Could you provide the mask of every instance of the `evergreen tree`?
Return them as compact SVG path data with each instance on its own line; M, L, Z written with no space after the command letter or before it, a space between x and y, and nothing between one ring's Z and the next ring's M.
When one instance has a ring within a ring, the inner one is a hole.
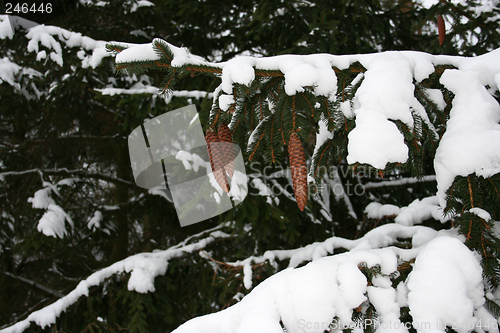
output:
M289 53L301 54L328 53L340 55L405 49L465 56L478 56L498 47L498 7L487 9L469 0L465 5L442 1L428 10L413 2L369 1L313 1L245 1L238 5L218 2L80 1L72 10L33 29L25 21L14 21L15 32L2 33L0 56L0 104L2 120L0 250L1 328L19 321L20 329L79 331L95 330L170 331L193 317L218 311L236 303L254 286L284 268L301 266L314 259L351 250L366 240L369 250L391 245L401 249L416 249L431 230L450 229L461 234L468 248L481 256L487 309L498 318L499 239L498 235L500 175L473 172L455 177L448 188L436 188L434 165L438 147L448 139L451 115L464 94L443 82L443 73L460 67L459 57L438 58L428 76L418 76L416 67L409 79L415 101L408 118L389 117L389 128L399 131L409 159L379 164L354 158L349 144L362 129L358 98L376 75L398 80L399 74L390 77L393 63L377 75L365 55L332 67L337 86L318 92L319 82L306 74L317 70L319 65L294 57L305 64L298 76L284 67L251 65L254 79L240 82L242 67L235 67L233 82L219 76L232 63L249 66L235 55L271 56ZM127 148L127 135L147 120L190 103L196 103L205 132L239 143L250 179L248 197L231 211L212 219L182 229L166 193L141 189L134 184ZM402 289L419 259L416 255L399 259L397 269L389 272L384 264L360 263L359 268L369 286L382 287L381 278ZM386 320L372 288L367 290L368 300L351 306L352 320L373 319ZM156 59L121 62L109 56L125 52L134 54L134 43L148 43L157 53ZM188 47L192 53L206 58L211 62L172 65L174 45ZM406 324L418 313L402 304L399 320ZM446 33L440 43L436 22L438 15L444 17ZM483 89L498 104L499 92L492 83ZM436 189L444 203L446 218L438 204ZM334 323L346 319L339 314L329 319ZM400 224L425 226L406 230ZM2 16L2 28L13 21ZM150 94L153 87L159 88L163 95ZM397 82L388 80L387 86L398 89ZM366 137L359 147L372 144ZM479 58L486 63L499 57ZM200 91L214 92L213 99ZM257 65L266 59L252 58Z

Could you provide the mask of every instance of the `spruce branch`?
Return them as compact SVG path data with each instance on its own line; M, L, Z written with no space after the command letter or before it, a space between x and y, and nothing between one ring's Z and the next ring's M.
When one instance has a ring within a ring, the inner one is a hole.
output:
M112 53L115 54L119 53L128 48L128 47L122 44L116 43L107 43L105 47L107 51Z
M252 133L249 139L248 147L247 150L250 154L248 159L251 161L254 159L256 153L261 145L261 143L264 138L268 124L269 123L274 119L274 115L270 115L262 120L257 126Z
M155 51L161 58L165 58L167 59L169 64L171 63L174 57L174 55L166 42L158 38L157 38L153 40L152 44Z

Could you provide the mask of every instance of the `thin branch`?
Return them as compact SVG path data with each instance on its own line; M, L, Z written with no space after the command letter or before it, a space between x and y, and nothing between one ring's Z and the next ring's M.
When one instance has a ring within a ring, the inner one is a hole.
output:
M0 177L11 176L20 176L33 173L41 173L49 175L59 175L74 176L78 176L86 178L91 178L98 179L106 181L113 183L117 183L125 185L132 187L136 187L136 184L127 180L121 179L107 174L95 172L91 172L84 170L68 170L67 168L53 169L40 169L36 168L38 169L34 169L19 171L9 171L0 173Z
M22 282L28 284L56 297L61 298L65 296L63 294L42 285L36 282L14 274L9 272L3 271L1 272L12 278Z

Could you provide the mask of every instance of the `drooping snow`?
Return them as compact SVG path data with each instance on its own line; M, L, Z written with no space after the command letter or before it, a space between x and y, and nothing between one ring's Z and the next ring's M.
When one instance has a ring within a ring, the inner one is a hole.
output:
M408 148L405 143L404 137L397 127L391 120L400 120L410 128L413 128L413 120L412 111L422 108L414 96L413 76L418 77L421 81L434 71L431 61L416 61L411 58L407 58L404 53L396 52L386 52L373 56L371 60L366 62L367 71L364 75L364 79L356 93L354 100L356 121L356 126L348 135L349 140L347 161L351 164L358 162L369 164L379 169L384 169L387 163L394 162L406 162L408 155ZM422 67L417 69L415 63Z
M37 226L37 230L47 236L63 238L67 234L66 225L66 220L73 227L73 222L67 213L59 206L56 204L52 203L48 205L47 210L39 221Z
M49 50L55 50L50 53L50 58L57 63L62 67L63 65L63 60L62 49L61 45L52 35L63 35L63 30L57 27L48 26L40 25L29 30L27 37L30 41L27 48L29 52L39 52L40 44L45 47ZM67 46L69 46L75 43L75 38L71 38L71 39ZM68 35L71 36L71 33Z
M481 81L488 81L492 76L491 72L487 74L477 70L446 70L441 77L441 82L455 94L446 130L437 149L434 164L438 185L438 195L440 206L445 207L446 203L445 199L446 191L451 185L456 176L466 176L474 173L479 176L488 177L500 172L500 106L497 102L488 92ZM484 71L488 71L492 68L486 67ZM498 51L494 55L500 55ZM478 66L479 70L484 66Z
M50 204L55 204L55 201L51 198L52 188L48 187L44 187L46 188L41 189L36 192L35 193L33 197L29 198L28 197L28 202L32 203L32 208L44 209L48 208Z
M14 35L14 31L10 22L8 15L0 15L0 39L3 39L7 38L12 39Z
M26 36L29 40L27 48L28 52L37 52L37 60L41 60L47 57L61 66L64 64L62 47L76 48L75 47L81 48L84 53L80 52L79 56L82 61L82 68L90 67L95 68L101 63L102 59L111 55L106 49L107 42L103 41L97 41L80 33L73 32L59 27L51 26L39 25L34 22L28 21L17 17L15 26L19 26L28 30ZM1 30L9 20L3 19L0 24ZM42 46L48 50L41 49ZM86 55L88 51L92 54ZM126 46L126 43L119 43ZM0 39L2 34L0 31ZM0 20L3 18L0 15Z
M404 142L404 137L395 124L387 119L383 114L366 109L358 109L355 111L356 117L356 126L348 135L348 150L347 163L352 164L357 162L369 164L378 169L384 169L387 163L406 162L408 158L408 148Z
M16 75L21 71L21 67L8 59L8 58L5 57L0 59L0 83L1 85L4 81L16 88L19 89L20 86L16 79Z
M101 227L101 223L103 219L103 217L102 213L98 210L97 209L94 213L94 215L89 221L87 224L87 227L92 230L98 229Z

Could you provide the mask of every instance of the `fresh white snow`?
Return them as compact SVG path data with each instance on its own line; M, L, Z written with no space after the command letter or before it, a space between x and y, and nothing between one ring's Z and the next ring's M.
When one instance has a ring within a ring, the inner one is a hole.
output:
M220 312L192 319L178 328L176 333L282 332L280 320L290 333L323 332L337 316L339 325L354 325L351 319L353 310L369 300L379 313L377 333L409 331L399 321L400 306L408 306L418 332L445 332L445 325L451 325L460 333L472 330L498 332L492 323L495 319L484 308L484 289L478 257L463 244L464 239L453 230L438 231L422 226L414 226L430 218L445 222L450 218L443 215L445 193L457 175L466 176L472 173L486 177L500 172L500 106L490 94L500 87L500 49L476 58L441 56L411 51L339 56L324 54L302 56L290 55L263 58L239 57L223 63L213 64L190 53L185 49L168 44L174 55L171 65L175 67L188 64L217 66L222 69L220 86L213 96L215 102L225 111L234 103L233 84L249 85L255 78L255 69L280 70L285 76L285 92L290 95L303 91L305 86L312 86L315 93L333 100L337 91L337 77L331 66L345 69L358 60L367 70L356 78L363 81L352 102L343 103L340 110L349 118L354 117L356 126L349 135L347 162L352 163L366 163L382 170L390 162L406 162L409 148L394 121L400 121L410 128L414 127L414 116L418 114L433 130L423 108L414 97L414 80L419 82L426 78L438 64L451 64L459 69L445 71L440 82L455 95L449 121L436 153L435 164L438 191L436 196L416 200L406 207L370 203L364 211L369 218L381 219L390 215L397 223L382 225L356 240L333 237L297 249L285 250L272 250L229 264L242 268L244 287L254 289L237 304ZM229 237L220 226L201 234L207 237L190 244L191 238L165 251L137 254L94 273L78 285L71 293L1 332L23 332L32 322L42 327L53 324L58 316L81 297L88 295L89 287L100 284L115 273L130 272L128 288L141 293L154 292L154 277L165 274L170 259L201 249L218 238ZM98 66L104 57L111 56L105 49L105 43L56 27L40 25L29 28L27 52L36 52L38 61L53 61L60 66L64 65L63 49L77 47L82 68ZM38 230L48 236L63 237L73 223L70 216L56 203L57 186L71 185L69 181L55 185L47 183L28 200L34 208L46 210L37 225ZM117 55L116 63L161 59L152 45L159 40L143 45L121 44L129 47ZM20 90L17 79L20 74L42 75L18 65L5 57L0 61L0 80ZM288 260L288 268L277 273L253 288L252 265L268 262L275 268L278 260ZM112 84L100 90L103 94L156 93L149 85L138 82L127 89L118 89ZM390 277L397 272L398 263L414 259L415 263L409 278L393 289ZM231 195L236 199L247 195L244 186L248 181L244 174L236 173L231 185ZM196 170L201 166L210 169L208 165L187 152L180 152L176 157L188 168ZM361 264L370 267L379 266L382 274L374 278L370 287L359 268ZM252 185L272 203L272 190L260 178L252 178ZM8 18L2 14L0 18L0 38L13 38L13 30ZM321 119L315 150L333 135ZM87 223L89 229L100 228L102 213L96 210ZM427 94L441 108L445 108L441 92L428 90ZM491 218L490 213L474 207L469 211L488 222ZM393 246L401 238L411 238L412 248L404 249ZM134 9L152 4L145 0L136 2ZM350 251L339 255L331 255L339 247ZM190 97L201 96L201 92L178 93ZM223 193L210 172L213 187ZM162 195L168 200L167 194L154 189L149 193ZM349 197L335 194L349 206ZM250 137L249 145L257 139L255 130ZM372 183L365 187L387 186L382 183ZM293 197L284 188L278 187L286 196ZM273 186L279 186L275 179L269 179ZM398 327L386 329L389 322ZM328 209L323 209L322 214L329 216Z

